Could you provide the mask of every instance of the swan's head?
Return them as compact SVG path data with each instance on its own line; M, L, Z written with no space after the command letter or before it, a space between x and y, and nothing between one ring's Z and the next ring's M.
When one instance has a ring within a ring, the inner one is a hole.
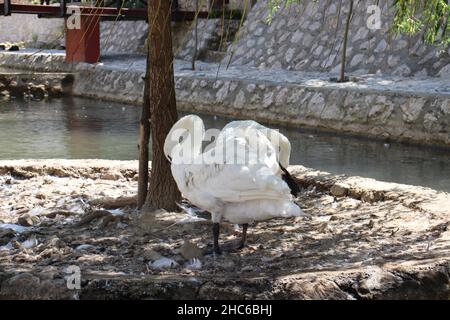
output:
M275 130L269 129L269 130L266 134L267 137L274 147L278 152L278 160L279 162L283 168L287 168L289 165L290 160L291 146L290 142L286 136L285 136L277 130Z
M290 160L291 146L290 142L287 137L286 138L283 134L279 133L279 161L281 165L286 169L289 165Z
M164 145L164 153L167 159L171 162L176 156L180 156L180 152L183 151L183 156L186 156L185 152L190 152L191 155L198 155L201 151L203 138L205 131L203 122L201 118L195 115L188 115L179 119L173 126L166 137Z

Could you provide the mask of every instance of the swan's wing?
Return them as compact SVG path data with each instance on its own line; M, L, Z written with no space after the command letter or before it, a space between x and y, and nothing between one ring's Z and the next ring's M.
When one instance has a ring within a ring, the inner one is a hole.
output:
M264 134L274 147L277 153L279 159L286 168L289 165L291 146L289 139L279 131L264 126L255 121L251 120L239 120L237 121L233 121L227 124L222 130L218 138L222 136L232 134L241 137L251 135L252 131L256 130Z
M237 202L262 199L274 199L278 200L285 199L291 199L289 186L278 176L274 175L269 167L261 165L255 165L247 166L227 164L215 165L202 166L202 168L198 165L190 166L186 175L191 177L186 188L193 192L206 194L222 202Z
M220 161L213 162L214 158L210 159L206 164L185 166L185 174L187 178L186 190L195 193L207 194L210 196L223 202L237 202L262 199L291 199L290 190L287 184L283 181L278 173L279 168L275 152L271 144L264 141L260 143L268 143L269 152L258 158L258 161L250 161L244 164L234 163L224 163ZM244 138L229 137L235 142L238 147L247 148L250 152L255 152ZM264 135L259 139L267 139ZM214 150L218 152L216 153L220 155L220 150Z

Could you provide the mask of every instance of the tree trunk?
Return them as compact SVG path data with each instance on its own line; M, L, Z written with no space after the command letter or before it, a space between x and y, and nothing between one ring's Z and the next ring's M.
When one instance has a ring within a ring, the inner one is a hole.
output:
M148 186L149 176L148 172L149 166L148 164L149 160L149 147L150 125L150 111L149 80L150 75L149 73L150 69L147 67L146 70L143 103L140 122L139 158L138 185L138 196L137 205L140 210L144 204L147 196L148 190ZM149 65L149 54L147 54L147 66ZM148 45L147 47L148 51L149 49Z
M178 210L176 203L180 201L181 195L171 174L170 164L164 155L163 147L166 136L177 119L174 78L171 26L171 1L165 0L153 0L148 2L149 40L150 51L149 64L149 90L150 97L149 100L150 105L152 140L152 162L149 188L146 202L143 208L146 211L158 208L169 210Z
M194 48L192 60L192 70L195 70L195 63L197 56L198 52L198 18L199 4L199 0L195 0L195 7L196 15L194 23Z
M350 6L349 11L346 22L345 30L343 47L340 74L339 82L346 82L345 74L346 60L347 49L348 37L349 30L351 19L353 12L353 8L354 0L350 0Z

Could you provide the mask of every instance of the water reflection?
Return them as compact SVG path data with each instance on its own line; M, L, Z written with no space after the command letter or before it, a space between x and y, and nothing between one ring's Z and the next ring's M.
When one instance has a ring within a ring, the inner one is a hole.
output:
M70 159L93 158L128 160L137 159L138 123L140 112L139 107L79 98L68 98L49 102L0 101L0 159L45 158L66 158ZM384 143L336 136L332 134L316 134L293 128L279 128L292 142L292 153L291 162L334 173L370 177L380 180L432 187L436 189L450 191L450 151L440 150L397 144L385 145ZM223 118L201 115L207 128L221 128L231 120Z

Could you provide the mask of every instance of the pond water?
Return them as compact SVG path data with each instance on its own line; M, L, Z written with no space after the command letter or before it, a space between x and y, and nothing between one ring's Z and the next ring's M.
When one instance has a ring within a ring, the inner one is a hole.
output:
M87 99L71 98L49 101L0 101L0 159L30 159L63 158L72 159L95 158L123 160L137 159L138 123L140 115L140 107ZM425 186L450 192L450 150L436 149L392 143L388 145L382 142L337 136L333 134L314 133L295 128L280 127L279 129L290 139L292 146L291 163L305 166L337 174L356 175L386 181ZM221 128L231 119L201 115L207 128Z

